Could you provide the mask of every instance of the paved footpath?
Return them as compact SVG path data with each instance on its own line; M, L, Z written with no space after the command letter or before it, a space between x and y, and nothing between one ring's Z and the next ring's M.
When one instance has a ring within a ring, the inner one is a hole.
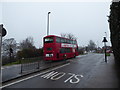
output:
M18 77L22 75L20 72L21 70L20 65L13 65L11 66L6 66L2 67L2 80L3 82L14 78Z

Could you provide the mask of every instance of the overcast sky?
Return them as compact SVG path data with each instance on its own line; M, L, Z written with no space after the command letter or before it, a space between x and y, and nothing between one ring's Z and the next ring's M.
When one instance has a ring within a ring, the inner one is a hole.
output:
M105 32L107 32L107 38L109 42L107 45L111 45L110 42L110 35L109 28L108 19L107 15L109 15L110 9L109 10L111 2L3 2L1 7L1 3L0 5L0 12L2 9L2 16L0 13L0 24L3 23L8 33L7 34L4 38L4 39L9 38L15 38L16 41L19 42L24 39L28 37L28 36L32 36L34 39L36 48L37 47L41 47L43 43L42 40L45 35L46 37L47 21L47 14L49 11L51 12L50 17L50 34L57 35L59 36L62 33L71 33L77 37L77 41L79 46L85 46L88 44L89 40L93 40L98 46L102 47L103 45L102 40L105 35ZM2 22L1 20L2 18Z

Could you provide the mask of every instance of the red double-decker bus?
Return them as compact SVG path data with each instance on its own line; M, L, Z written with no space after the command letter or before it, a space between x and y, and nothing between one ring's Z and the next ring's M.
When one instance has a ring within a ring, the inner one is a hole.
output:
M49 35L45 37L44 37L43 41L44 43L43 48L44 56L44 60L47 60L45 61L50 60L54 61L57 60L61 60L69 58L72 58L78 56L78 48L77 41L75 40L65 38L53 35Z

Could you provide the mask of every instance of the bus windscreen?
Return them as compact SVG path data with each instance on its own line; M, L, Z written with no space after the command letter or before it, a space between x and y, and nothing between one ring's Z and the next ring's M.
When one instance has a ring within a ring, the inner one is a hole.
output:
M49 37L44 39L44 43L53 43L54 40L53 37Z

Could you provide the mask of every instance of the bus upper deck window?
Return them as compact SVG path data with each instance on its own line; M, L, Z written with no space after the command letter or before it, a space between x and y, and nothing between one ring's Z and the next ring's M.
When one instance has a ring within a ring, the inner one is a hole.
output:
M56 37L56 41L57 43L61 43L61 39L58 37Z
M44 42L47 43L53 43L54 39L53 41L53 37L47 37L49 38L45 38Z

